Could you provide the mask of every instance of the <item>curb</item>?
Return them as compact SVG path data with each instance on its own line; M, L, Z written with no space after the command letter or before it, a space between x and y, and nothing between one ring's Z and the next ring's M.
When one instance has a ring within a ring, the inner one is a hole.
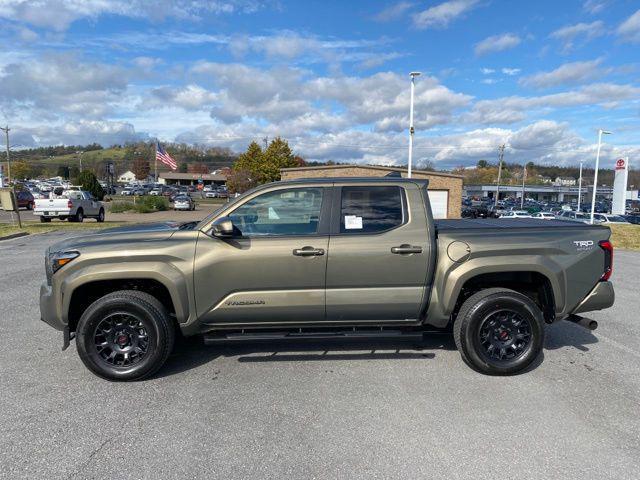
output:
M11 239L23 237L29 235L29 233L27 232L17 232L19 233L12 234L5 236L0 237L0 241L9 240Z

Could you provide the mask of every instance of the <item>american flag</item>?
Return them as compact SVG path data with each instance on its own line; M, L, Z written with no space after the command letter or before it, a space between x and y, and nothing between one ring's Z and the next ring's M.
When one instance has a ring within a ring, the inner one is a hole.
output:
M173 170L177 170L177 164L175 160L169 155L159 143L157 143L156 150L156 160L158 160L164 164L168 166Z

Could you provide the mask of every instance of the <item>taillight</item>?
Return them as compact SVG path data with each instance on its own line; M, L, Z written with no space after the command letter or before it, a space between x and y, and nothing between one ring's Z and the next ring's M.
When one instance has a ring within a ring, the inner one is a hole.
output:
M73 205L73 204L71 200L68 200L67 207L68 209L72 209Z
M607 240L599 241L599 245L604 251L605 255L604 268L604 272L599 280L603 281L608 281L612 275L613 269L613 246L611 242Z

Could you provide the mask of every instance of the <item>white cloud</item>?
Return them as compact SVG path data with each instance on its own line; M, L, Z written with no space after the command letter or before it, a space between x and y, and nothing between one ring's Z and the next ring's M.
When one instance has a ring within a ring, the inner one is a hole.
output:
M503 33L505 34L491 36L477 43L474 48L475 54L479 56L490 53L502 51L513 48L521 43L520 37L512 33Z
M465 112L460 119L469 123L502 124L514 123L524 120L528 115L533 116L556 109L586 105L598 105L606 108L612 102L635 100L640 100L640 87L632 85L623 85L607 83L598 83L585 86L579 89L547 95L527 97L515 96L506 97L490 100L482 100L475 103L469 112Z
M445 28L453 21L473 9L479 2L479 0L450 0L439 4L417 13L413 15L413 22L414 26L421 29L432 28Z
M252 12L259 8L260 4L253 0L225 0L221 1L211 0L206 1L194 0L165 0L159 5L157 1L151 0L51 0L3 0L0 9L0 17L41 27L62 31L67 29L72 22L84 18L95 18L106 14L145 19L160 20L172 17L182 19L195 19L206 13L213 14L227 14L239 11L246 12Z
M483 75L487 75L491 74L495 72L495 70L490 68L481 68L481 71Z
M582 83L595 78L603 77L608 71L599 67L603 59L596 59L591 61L575 62L567 63L550 72L541 72L521 79L520 84L527 86L532 86L536 88L545 88L562 85Z
M620 38L624 41L632 43L640 43L640 9L633 14L623 22L620 24L616 31Z
M134 126L128 122L108 121L85 121L67 122L59 124L31 126L16 125L12 127L13 141L27 147L49 145L84 145L95 142L105 145L121 144L147 138L146 134L136 133Z
M59 54L17 63L6 64L0 72L0 81L4 87L0 91L0 101L4 107L22 110L29 108L37 110L46 117L54 117L61 114L77 115L87 118L103 116L109 111L113 103L118 102L126 89L132 72L117 66L83 61L71 54Z
M596 14L602 11L607 5L609 3L608 0L588 0L584 2L583 7L584 10L591 14Z
M405 1L401 1L396 3L389 6L373 16L373 19L379 22L387 22L399 19L415 4Z
M563 50L565 53L570 51L574 48L576 40L583 38L582 43L585 43L606 33L605 30L604 23L598 20L591 23L580 23L563 27L551 33L549 36L562 42L563 44Z
M522 69L516 68L502 68L501 71L504 74L510 76L514 76L519 74L521 70Z

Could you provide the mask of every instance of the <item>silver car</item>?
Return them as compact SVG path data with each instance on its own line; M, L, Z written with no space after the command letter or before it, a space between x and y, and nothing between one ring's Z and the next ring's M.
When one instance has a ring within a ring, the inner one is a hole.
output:
M185 195L181 195L174 199L174 210L195 210L195 201L189 196Z

